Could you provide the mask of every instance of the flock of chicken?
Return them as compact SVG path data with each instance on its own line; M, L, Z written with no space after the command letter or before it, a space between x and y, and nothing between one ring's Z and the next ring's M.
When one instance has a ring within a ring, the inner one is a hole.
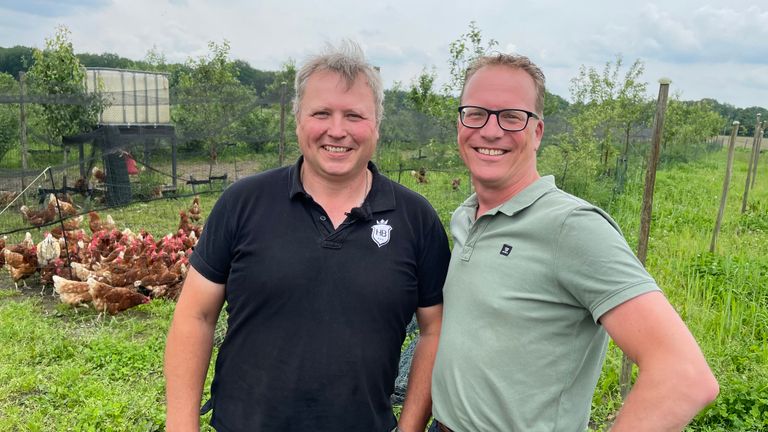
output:
M26 286L26 278L39 273L43 290L51 284L62 302L72 306L91 305L101 314L107 312L111 315L157 298L177 299L187 270L189 256L201 234L199 197L195 196L189 209L180 211L180 221L177 231L157 239L144 230L134 233L129 228L119 231L110 215L103 219L94 211L88 212L88 225L91 235L79 226L83 219L83 214L65 220L63 230L60 224L44 234L43 240L36 244L28 231L21 243L6 246L6 238L0 238L0 265L7 268L17 288L20 281ZM36 212L22 205L21 212L29 223L38 226L52 221L60 212L64 218L78 214L75 205L51 194L46 207Z

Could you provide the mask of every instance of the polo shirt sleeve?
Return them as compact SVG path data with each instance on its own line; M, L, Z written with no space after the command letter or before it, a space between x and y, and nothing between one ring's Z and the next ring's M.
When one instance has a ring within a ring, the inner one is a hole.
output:
M231 264L234 239L233 233L236 215L230 212L227 198L229 194L225 191L215 204L205 223L201 236L189 259L190 264L204 277L210 281L216 283L223 284L227 281Z
M607 215L595 208L580 207L570 212L563 222L555 246L555 272L558 283L566 290L584 307L589 310L595 322L605 313L624 302L647 292L659 291L659 287L636 257L632 251L616 225Z
M417 269L417 274L419 291L418 298L418 307L428 307L443 303L443 288L450 259L450 251L445 230L436 214L434 214L431 226L425 228L423 235L423 245Z

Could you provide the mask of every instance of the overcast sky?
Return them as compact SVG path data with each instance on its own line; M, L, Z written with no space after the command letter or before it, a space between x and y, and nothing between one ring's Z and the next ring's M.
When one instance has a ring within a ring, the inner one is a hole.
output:
M300 63L307 54L318 50L326 42L350 37L361 44L372 62L380 66L387 88L397 81L406 86L425 68L436 68L440 83L448 77L448 44L467 31L473 19L485 36L499 41L499 51L524 53L543 68L549 90L570 100L569 83L582 65L600 68L620 54L627 65L640 58L647 67L643 79L649 83L649 96L656 97L659 77L671 78L671 90L683 99L712 98L741 107L756 106L768 107L768 3L764 0L669 0L652 2L603 0L562 1L546 0L515 1L509 0L408 0L327 0L321 1L297 0L0 0L0 46L21 45L41 48L59 24L69 27L76 52L110 52L139 61L153 45L172 63L207 54L207 41L230 41L232 58L243 59L257 69L278 70L289 57Z

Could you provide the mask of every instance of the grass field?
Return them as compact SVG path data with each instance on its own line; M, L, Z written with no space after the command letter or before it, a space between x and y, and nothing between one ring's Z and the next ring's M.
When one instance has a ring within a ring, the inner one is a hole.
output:
M658 172L647 266L700 343L721 385L721 394L715 403L695 419L688 431L768 431L768 171L763 160L747 213L740 213L748 153L739 148L734 166L734 173L716 254L708 253L725 171L725 152L716 153L699 162ZM163 431L164 391L162 368L164 341L175 303L159 300L101 321L91 309L75 311L60 304L49 293L40 297L38 286L16 293L5 270L0 279L0 431ZM178 211L188 206L187 199L157 201L109 211L121 227L146 228L157 237L171 231L178 224ZM467 195L466 173L431 172L429 183L419 184L405 173L400 181L429 198L446 224L452 211ZM601 430L620 405L618 382L621 353L612 345L593 402L592 422L595 430ZM633 249L637 243L643 175L638 172L628 184L625 193L606 206L622 228ZM216 196L202 195L203 212L208 212ZM457 192L451 188L451 180L459 175L463 185ZM41 233L33 232L38 241Z

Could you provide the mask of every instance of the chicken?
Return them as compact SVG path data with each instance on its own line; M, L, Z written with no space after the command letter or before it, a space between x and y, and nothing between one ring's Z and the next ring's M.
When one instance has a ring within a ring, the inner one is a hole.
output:
M43 210L38 211L32 210L28 207L26 205L22 205L19 210L22 214L25 221L34 226L38 227L50 222L53 221L56 216L55 210L53 206L49 205Z
M77 214L78 212L77 208L71 203L71 198L58 198L53 194L49 194L49 202L48 206L53 208L57 215L60 208L62 217L73 216Z
M459 190L461 182L461 178L453 178L451 182L451 186L453 191Z
M186 211L183 210L179 212L180 217L180 221L178 229L183 231L185 235L190 235L193 231L198 239L202 231L202 226L190 223L190 218Z
M23 253L13 251L7 248L3 250L6 265L18 291L18 282L22 281L25 287L27 286L25 279L36 273L38 264L36 254L36 249L33 244L32 249L28 249Z
M61 253L61 246L58 240L55 239L51 233L47 233L45 238L36 246L38 263L41 267L45 267L49 263L60 257Z
M106 220L102 221L99 215L95 211L91 211L88 213L89 219L89 227L93 234L103 230L109 231L117 228L114 221L111 216L112 215L107 215Z
M189 218L192 221L197 222L201 219L200 211L201 213L199 198L197 194L193 199L192 203L188 210Z
M150 301L149 297L145 296L130 288L113 287L107 284L99 282L90 278L87 282L95 309L101 313L108 312L111 316L120 312L139 305L148 303Z
M106 183L107 178L106 174L103 170L98 167L94 166L91 172L92 175L98 183Z
M5 207L12 203L16 198L17 198L18 194L17 192L9 191L2 190L1 192L0 190L0 207Z
M88 283L85 282L69 280L59 276L55 275L51 278L53 279L54 291L59 295L62 302L72 306L76 306L88 303L92 301Z
M64 227L64 231L72 231L76 230L80 228L80 224L83 220L83 215L65 220L63 223ZM62 229L61 225L57 225L51 229L51 234L57 238L61 238Z
M416 179L417 183L428 183L428 181L427 176L426 178L427 173L426 169L423 167L416 171L412 170L411 175Z
M83 282L93 278L102 279L102 276L92 270L85 264L77 262L73 262L69 264L72 269L72 275L79 280Z

